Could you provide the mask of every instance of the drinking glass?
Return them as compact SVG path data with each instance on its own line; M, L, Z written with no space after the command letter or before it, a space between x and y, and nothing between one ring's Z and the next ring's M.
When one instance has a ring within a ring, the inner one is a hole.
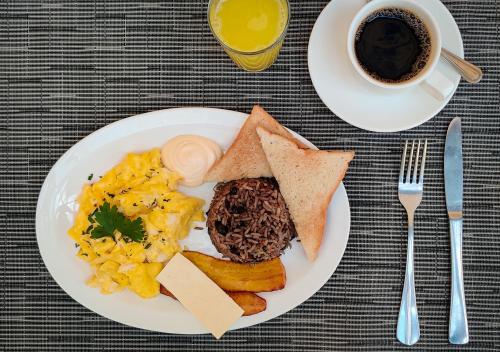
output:
M256 72L265 70L271 66L276 61L284 40L288 27L290 16L290 9L288 0L280 0L286 11L286 22L283 28L283 31L273 43L265 48L255 51L242 51L232 48L222 41L214 29L211 14L216 9L217 5L221 0L210 0L208 7L208 20L212 33L227 54L237 66L247 71Z

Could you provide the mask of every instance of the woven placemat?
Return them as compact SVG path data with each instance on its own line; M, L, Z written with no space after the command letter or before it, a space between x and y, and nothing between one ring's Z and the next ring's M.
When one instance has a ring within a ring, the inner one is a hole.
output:
M375 134L352 127L333 115L319 99L311 83L307 67L307 41L314 22L327 1L291 1L292 18L289 33L278 61L269 71L252 75L235 68L212 37L206 21L206 1L142 1L108 0L76 1L63 0L46 1L6 0L0 3L0 230L0 351L75 351L80 350L143 351L339 351L356 350L375 351L403 349L394 336L403 281L406 249L405 214L397 199L396 183L402 140L409 138L428 138L430 142L425 195L416 219L416 282L422 339L414 349L453 350L447 342L450 277L449 237L443 185L443 153L446 127L454 115L463 117L465 177L464 272L471 341L464 349L475 351L500 350L500 40L500 3L495 0L468 0L445 1L462 31L466 56L485 70L485 79L478 85L461 84L450 104L434 119L410 131L392 134ZM208 336L178 336L140 331L103 318L74 302L53 280L42 263L36 242L34 224L36 201L42 182L55 161L75 142L108 123L137 113L178 106L208 106L248 112L253 104L260 103L288 127L295 130L321 148L352 148L358 152L345 181L351 204L352 224L348 248L335 274L317 294L291 312L263 324L226 334L219 342Z

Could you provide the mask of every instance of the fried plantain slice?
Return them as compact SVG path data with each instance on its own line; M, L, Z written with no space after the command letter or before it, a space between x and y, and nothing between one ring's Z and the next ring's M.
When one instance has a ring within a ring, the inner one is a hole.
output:
M219 286L226 291L266 292L284 289L286 282L286 274L284 266L279 258L274 259L257 263L237 263L212 257L198 252L190 251L185 251L181 253L194 264Z
M256 314L266 310L267 307L267 303L265 299L251 292L226 292L244 311L244 316L248 316Z

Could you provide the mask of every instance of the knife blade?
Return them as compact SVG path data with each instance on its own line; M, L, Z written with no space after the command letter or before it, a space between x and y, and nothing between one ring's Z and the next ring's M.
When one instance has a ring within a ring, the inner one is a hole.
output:
M445 190L447 209L450 218L462 218L463 198L463 168L462 147L461 118L455 117L450 124L448 129L445 146L444 168L445 182Z
M445 145L444 160L444 173L446 201L449 219L450 227L451 261L451 295L450 310L449 333L449 341L453 344L464 344L469 341L468 324L467 319L463 278L462 251L463 203L463 168L461 119L457 117L452 120L448 129Z

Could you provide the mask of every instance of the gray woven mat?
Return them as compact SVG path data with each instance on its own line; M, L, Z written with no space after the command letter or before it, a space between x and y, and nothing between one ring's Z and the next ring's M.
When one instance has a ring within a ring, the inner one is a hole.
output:
M406 243L405 214L398 201L395 183L403 138L428 137L431 143L424 200L418 212L416 242L416 280L422 337L415 349L451 350L447 338L450 280L449 239L443 187L442 159L446 126L454 115L463 117L465 176L464 268L471 341L463 350L500 350L500 83L500 3L495 0L445 1L462 31L467 57L485 69L485 79L478 85L461 84L450 104L435 119L411 131L394 134L374 134L349 126L324 107L313 88L307 70L307 44L312 25L327 1L291 1L293 19L279 61L267 72L252 75L236 69L211 36L205 19L206 1L148 1L98 0L77 2L63 0L45 1L5 0L0 3L0 220L0 351L73 351L80 350L145 351L168 350L211 351L394 350L403 348L394 337L404 273ZM321 290L298 308L270 322L226 334L220 342L206 336L177 336L153 333L123 326L92 313L67 296L50 277L38 253L34 227L35 208L39 189L48 171L60 155L81 138L110 122L135 114L163 108L198 105L246 111L259 102L283 123L323 148L353 148L358 153L345 181L351 203L352 227L348 246L338 270Z

